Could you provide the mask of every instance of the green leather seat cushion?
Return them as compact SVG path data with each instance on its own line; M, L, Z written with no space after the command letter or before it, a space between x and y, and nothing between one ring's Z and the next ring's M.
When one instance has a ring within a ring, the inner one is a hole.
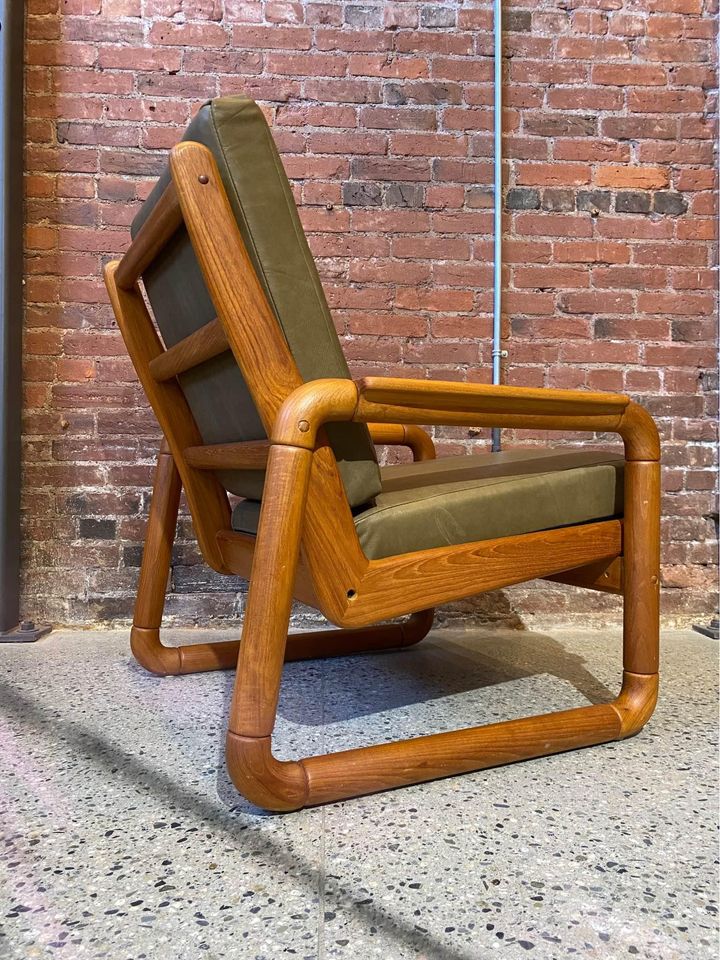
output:
M623 459L600 451L545 449L507 450L500 453L453 457L381 468L382 489L371 506L357 513L355 523L361 546L370 560L413 551L520 534L622 516L623 506ZM252 534L257 531L259 503L247 500L238 503L233 512L233 529Z
M283 167L262 111L254 101L241 95L212 100L201 107L182 138L205 144L215 158L246 248L303 380L350 375ZM265 432L234 356L228 352L193 369L178 378L205 443L264 439ZM217 316L185 229L181 228L142 278L157 323L166 345L171 346ZM332 423L327 426L328 438L336 457L345 490L352 507L367 503L380 491L379 471L372 442L364 423ZM261 498L264 471L224 471L217 474L228 490L240 496ZM166 169L133 222L131 232L135 236L170 180Z

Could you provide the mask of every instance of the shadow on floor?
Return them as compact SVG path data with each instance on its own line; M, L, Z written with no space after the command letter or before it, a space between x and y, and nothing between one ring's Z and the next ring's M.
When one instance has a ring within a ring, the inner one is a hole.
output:
M297 724L312 726L345 721L541 675L550 676L569 683L591 703L609 702L615 695L586 668L584 659L550 636L524 631L464 631L442 628L433 632L416 646L400 651L326 659L322 663L323 711L297 697L281 699L278 716ZM306 667L295 662L285 666L284 679L290 683ZM235 674L227 671L224 699L227 718Z

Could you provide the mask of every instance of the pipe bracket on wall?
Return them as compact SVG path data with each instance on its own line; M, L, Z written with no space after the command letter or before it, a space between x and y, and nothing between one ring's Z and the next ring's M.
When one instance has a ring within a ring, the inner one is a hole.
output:
M28 620L20 622L20 521L22 374L23 262L23 74L24 4L18 0L0 0L0 378L0 642L29 642L50 631L51 627Z

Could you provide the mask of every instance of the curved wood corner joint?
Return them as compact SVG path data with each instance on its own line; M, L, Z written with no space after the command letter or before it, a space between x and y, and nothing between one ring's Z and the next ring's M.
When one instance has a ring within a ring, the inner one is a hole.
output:
M623 683L621 693L612 705L619 717L621 724L619 738L625 738L635 735L648 721L654 711L657 701L659 685L659 679L658 674L635 674L625 671L623 677Z
M376 445L394 445L408 447L411 451L415 462L436 459L436 452L433 440L429 434L416 424L367 423L371 438Z

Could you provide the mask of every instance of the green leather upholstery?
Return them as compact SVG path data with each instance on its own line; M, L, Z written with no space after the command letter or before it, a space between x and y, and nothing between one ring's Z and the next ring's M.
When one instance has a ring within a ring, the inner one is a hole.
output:
M566 451L551 449L506 450L502 453L461 456L381 468L382 490L372 506L356 514L355 523L361 546L370 559L431 548L514 535L623 516L623 459L607 453L580 450ZM243 500L233 510L233 529L252 534L256 533L260 504Z
M283 168L263 114L255 102L240 95L208 101L199 111L187 129L184 139L200 142L212 150L247 249L303 379L350 376ZM234 357L229 352L183 374L179 380L206 444L265 438L265 432ZM169 347L217 316L184 227L142 278L165 345ZM328 424L327 432L350 504L354 507L368 503L382 489L373 443L364 424ZM228 490L243 497L261 498L265 471L224 471L217 474ZM170 173L166 170L133 222L131 233L135 235L165 188Z

